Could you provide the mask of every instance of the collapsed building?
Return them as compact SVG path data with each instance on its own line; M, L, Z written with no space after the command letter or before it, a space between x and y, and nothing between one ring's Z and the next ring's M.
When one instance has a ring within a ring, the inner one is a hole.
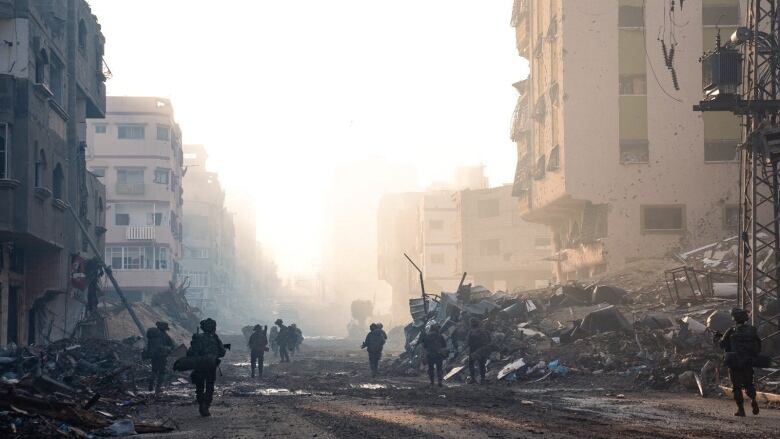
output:
M727 112L698 113L691 111L691 103L700 101L701 68L698 55L713 48L718 29L727 39L745 14L746 3L735 0L706 0L686 3L681 12L687 25L678 26L664 22L666 5L662 2L597 0L585 3L556 0L515 0L512 18L519 55L530 61L530 76L514 85L520 91L511 131L518 155L514 192L524 210L523 219L549 226L553 236L555 270L560 280L586 278L641 258L658 258L677 250L711 242L736 231L739 215L737 145L740 139L740 119Z
M100 26L86 1L55 2L39 0L24 1L2 0L0 4L0 38L5 42L0 49L0 103L0 345L43 343L67 337L74 331L86 305L86 286L83 281L85 262L95 256L75 221L81 221L93 241L102 242L104 232L105 188L86 168L86 118L104 118L106 102L104 81L111 75L103 62L104 40Z

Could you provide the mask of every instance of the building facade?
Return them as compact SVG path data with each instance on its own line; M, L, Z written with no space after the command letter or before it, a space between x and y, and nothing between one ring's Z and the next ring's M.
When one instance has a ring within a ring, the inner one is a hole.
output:
M106 220L106 259L128 300L149 302L154 294L169 289L170 282L177 280L182 255L183 157L180 130L175 120L171 102L166 99L151 97L108 97L106 119L89 119L87 129L89 142L88 166L105 184L107 193Z
M519 55L530 60L530 77L514 85L520 93L510 135L517 145L518 160L513 194L519 199L526 220L547 225L552 231L556 273L561 280L588 277L638 259L663 257L681 249L713 241L736 232L738 219L738 168L736 148L740 138L739 120L728 113L696 113L691 108L701 98L701 54L715 46L716 23L726 39L742 18L744 3L737 0L706 0L686 3L670 12L668 3L636 0L595 0L587 2L552 0L516 0L512 18Z
M42 343L69 336L83 315L85 292L73 277L80 271L81 261L95 256L77 225L76 218L85 226L90 238L102 246L105 197L104 186L87 172L85 164L85 123L87 118L102 118L105 114L105 82L107 74L103 62L104 38L96 18L85 1L1 0L0 5L0 42L0 75L0 345Z
M458 265L461 271L468 273L465 282L483 286L494 291L515 292L548 286L552 276L552 265L550 261L552 246L549 229L544 225L529 223L521 219L520 210L516 200L512 195L513 186L508 185L493 188L461 191L457 194L458 223Z

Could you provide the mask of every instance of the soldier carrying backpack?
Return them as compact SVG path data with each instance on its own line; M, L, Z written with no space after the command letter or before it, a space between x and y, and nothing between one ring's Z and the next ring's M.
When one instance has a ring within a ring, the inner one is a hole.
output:
M161 393L161 387L164 380L166 372L167 358L174 348L174 342L167 333L169 326L167 322L156 322L156 326L148 329L146 333L146 347L143 352L143 358L151 360L152 372L148 387L149 392L154 390L156 396Z
M727 330L725 334L715 333L714 340L725 352L724 363L728 368L733 391L733 396L738 408L734 416L745 417L743 389L751 400L752 411L754 415L759 415L759 406L756 400L756 390L754 382L754 372L753 367L757 366L762 362L764 357L760 355L761 349L761 340L755 327L748 323L749 317L748 313L740 308L734 308L731 313L735 326Z

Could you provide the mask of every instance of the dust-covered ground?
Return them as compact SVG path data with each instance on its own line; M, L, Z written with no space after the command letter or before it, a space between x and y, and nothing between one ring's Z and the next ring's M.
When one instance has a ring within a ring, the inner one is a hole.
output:
M780 410L764 409L759 417L735 418L733 401L722 397L702 398L692 394L644 392L633 390L632 384L615 377L586 377L574 375L540 383L507 385L501 382L484 385L445 383L445 388L429 387L426 376L370 378L365 352L333 344L306 348L288 364L277 364L279 360L268 354L264 380L250 379L247 351L230 352L221 366L223 374L218 381L211 418L199 418L191 385L182 383L168 388L164 397L152 404L138 407L135 417L156 422L165 420L179 429L173 433L149 437L174 438L253 438L257 437L378 438L609 438L627 437L648 438L734 438L776 438L780 427Z

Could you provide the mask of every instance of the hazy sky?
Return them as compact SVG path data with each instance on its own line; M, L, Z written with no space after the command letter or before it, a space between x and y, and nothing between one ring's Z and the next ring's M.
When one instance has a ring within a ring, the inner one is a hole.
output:
M171 97L186 143L204 143L211 156L210 169L219 172L227 191L246 191L257 201L258 238L272 248L284 273L307 272L318 265L323 219L322 195L337 165L375 155L415 165L422 183L450 178L455 165L484 163L492 184L512 181L515 165L515 148L508 138L510 120L517 96L510 84L527 75L527 65L517 54L510 22L511 0L89 0L106 36L106 60L114 75L107 85L109 94Z

